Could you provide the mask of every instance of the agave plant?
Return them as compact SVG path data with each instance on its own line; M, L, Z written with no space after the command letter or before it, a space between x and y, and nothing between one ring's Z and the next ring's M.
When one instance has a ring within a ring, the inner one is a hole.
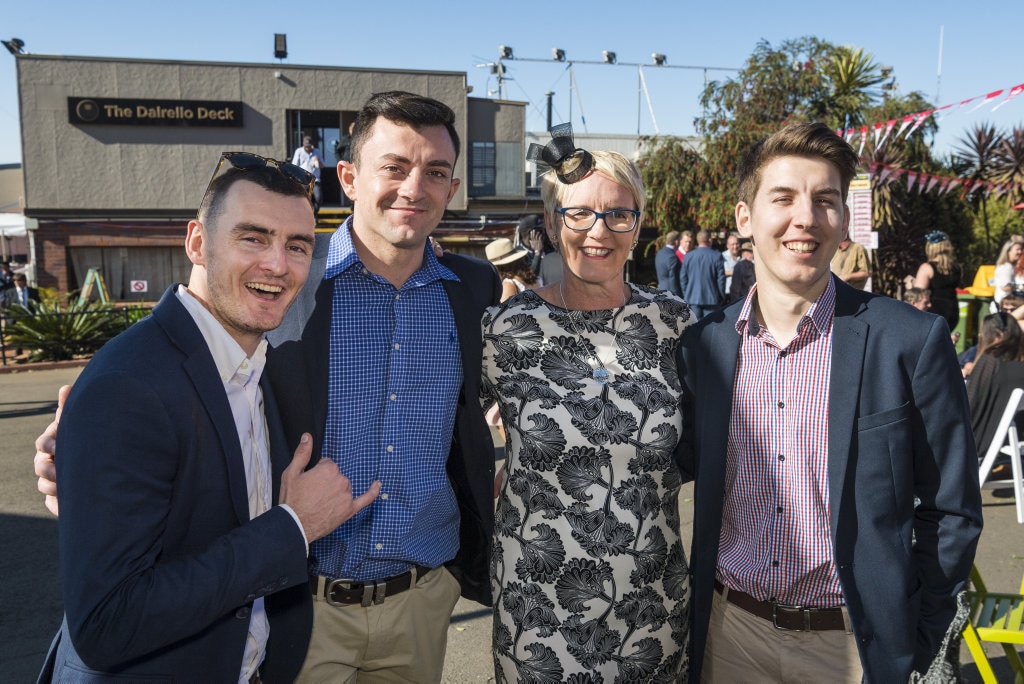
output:
M17 305L12 305L5 311L8 318L6 345L28 349L30 362L68 360L94 353L107 341L127 327L135 315L98 302L82 304L72 302L65 305L55 301L44 301L30 309Z

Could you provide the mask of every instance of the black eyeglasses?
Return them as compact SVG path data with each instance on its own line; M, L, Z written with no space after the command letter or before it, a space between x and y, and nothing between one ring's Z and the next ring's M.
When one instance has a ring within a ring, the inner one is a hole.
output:
M590 230L596 223L598 219L603 219L607 228L612 232L621 233L626 233L631 231L635 228L641 211L629 209L612 209L605 212L598 212L592 209L583 207L560 207L555 210L561 215L564 226L571 230L581 232Z
M308 199L312 198L315 178L311 173L296 165L286 162L282 162L251 153L243 152L223 152L214 170L203 197L203 203L214 181L218 177L225 161L238 171L246 171L265 168L269 166L275 168L284 176L304 188Z

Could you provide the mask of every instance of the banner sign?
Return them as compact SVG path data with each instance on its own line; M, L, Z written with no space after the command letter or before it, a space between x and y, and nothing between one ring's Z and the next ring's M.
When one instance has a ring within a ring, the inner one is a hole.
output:
M243 127L243 103L239 101L198 101L67 97L69 123L79 125L188 126L215 127Z

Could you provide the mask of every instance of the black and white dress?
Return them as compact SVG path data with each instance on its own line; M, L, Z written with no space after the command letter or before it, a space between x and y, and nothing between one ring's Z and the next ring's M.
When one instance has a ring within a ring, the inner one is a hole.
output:
M506 478L498 500L491 571L495 607L494 658L498 682L677 682L685 677L689 598L688 565L679 535L677 499L681 477L672 457L682 429L675 353L683 329L694 321L689 309L680 299L666 292L633 285L629 301L620 309L568 313L528 290L487 311L484 317L484 391L499 402L506 433Z

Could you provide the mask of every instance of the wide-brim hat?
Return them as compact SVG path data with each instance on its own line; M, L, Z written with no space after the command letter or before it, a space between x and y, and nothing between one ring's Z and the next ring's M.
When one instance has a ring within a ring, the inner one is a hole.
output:
M495 265L502 265L514 262L527 256L527 250L521 247L516 247L510 239L504 238L499 238L489 243L485 248L485 254L488 261Z

